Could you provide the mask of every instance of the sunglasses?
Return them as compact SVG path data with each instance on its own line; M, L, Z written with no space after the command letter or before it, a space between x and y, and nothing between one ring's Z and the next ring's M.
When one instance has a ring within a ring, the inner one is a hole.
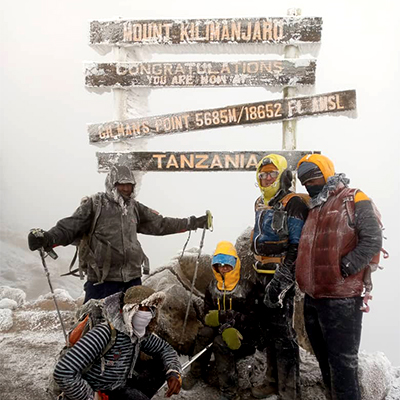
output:
M269 177L273 179L276 179L278 177L279 173L279 171L271 171L269 172L262 172L258 174L259 179L265 179Z

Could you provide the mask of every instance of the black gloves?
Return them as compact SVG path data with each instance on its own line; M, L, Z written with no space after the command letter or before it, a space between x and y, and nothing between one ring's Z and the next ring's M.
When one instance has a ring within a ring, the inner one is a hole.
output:
M204 228L209 229L210 227L208 224L208 216L206 215L204 215L200 217L190 216L189 218L189 222L188 226L189 230L195 230L199 228Z
M45 231L39 228L36 228L31 230L28 236L28 242L30 250L33 251L37 250L42 247L47 251L51 249L53 244L53 241L50 235Z

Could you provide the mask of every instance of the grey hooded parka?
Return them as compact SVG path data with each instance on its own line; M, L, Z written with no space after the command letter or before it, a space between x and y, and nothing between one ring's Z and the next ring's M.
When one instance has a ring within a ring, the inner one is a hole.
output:
M126 166L113 166L106 178L106 193L101 192L83 199L81 204L72 216L60 220L49 232L53 247L60 245L66 246L83 237L88 237L88 246L81 256L80 264L87 275L87 280L91 282L102 282L106 281L125 282L141 277L142 273L141 268L148 273L148 260L142 249L137 237L138 233L153 235L165 235L187 231L189 227L189 218L173 218L165 217L135 200L133 192L129 199L124 199L116 188L116 183L136 183L132 173Z

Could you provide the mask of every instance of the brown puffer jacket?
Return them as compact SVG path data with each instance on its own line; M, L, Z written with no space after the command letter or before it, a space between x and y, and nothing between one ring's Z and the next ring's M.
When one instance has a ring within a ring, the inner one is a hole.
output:
M301 235L296 265L296 278L301 290L314 298L340 298L361 296L363 288L363 277L365 269L373 256L381 249L381 232L369 199L355 203L355 227L351 222L346 207L346 201L354 201L354 190L346 188L343 184L339 184L336 190L332 192L326 202L310 210ZM340 266L344 261L351 264L355 273L345 278L342 275Z

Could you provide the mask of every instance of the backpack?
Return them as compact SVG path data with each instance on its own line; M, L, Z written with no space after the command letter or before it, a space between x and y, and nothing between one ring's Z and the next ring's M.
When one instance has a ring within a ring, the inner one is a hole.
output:
M89 233L83 235L82 238L76 240L72 243L76 246L76 250L72 260L69 266L69 272L60 275L65 276L71 275L79 277L82 281L84 279L84 275L86 275L88 263L95 266L94 255L90 247L92 237L95 230L98 219L101 213L102 204L101 197L101 193L98 193L90 197L84 197L81 201L81 205L91 197L94 215ZM78 257L78 268L72 269L76 261Z
M76 313L77 322L72 327L67 336L67 343L60 352L57 357L54 366L68 353L73 346L95 326L101 323L107 322L109 324L111 331L111 335L110 340L103 349L101 354L99 357L102 361L102 369L104 366L104 356L113 346L116 340L117 332L114 326L104 317L103 310L103 301L101 300L91 299L84 304ZM51 393L53 395L58 399L63 399L65 398L58 385L54 380L53 373L50 374L47 392ZM93 362L82 371L82 375L90 369L94 362Z
M371 273L376 271L378 269L383 269L383 267L379 265L380 261L380 256L382 252L383 258L386 259L389 257L389 253L382 247L378 253L374 255L369 264L365 269L364 278L364 284L365 294L371 292L373 287ZM344 198L345 205L349 220L349 226L355 227L355 203L354 199L358 189L345 189L348 196ZM378 209L372 199L369 199L371 203L377 220L382 231L385 229L382 222L381 215ZM383 240L387 238L383 236Z

